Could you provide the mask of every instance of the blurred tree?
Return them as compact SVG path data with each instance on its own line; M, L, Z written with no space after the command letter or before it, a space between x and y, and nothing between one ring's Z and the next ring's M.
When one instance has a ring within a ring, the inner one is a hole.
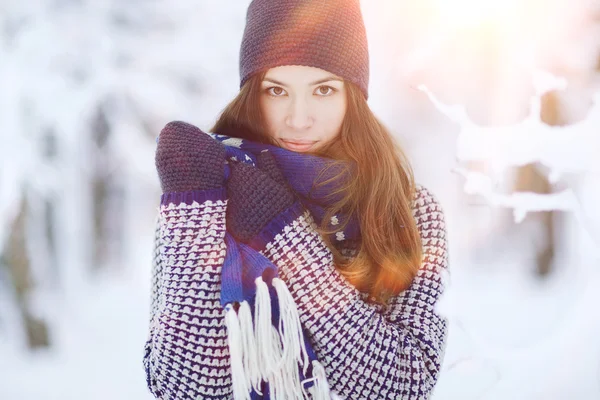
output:
M29 214L29 209L28 202L25 195L22 195L20 204L17 216L10 226L10 232L4 248L2 257L8 268L16 293L19 310L27 337L27 343L30 348L49 347L49 338L46 323L31 312L28 297L34 285L31 278L30 267L30 259L28 255L27 237L27 221Z
M93 206L93 233L94 237L91 242L93 246L93 259L92 268L99 269L111 264L116 264L123 256L123 249L119 246L123 242L124 200L124 192L116 173L119 168L119 162L116 158L111 143L112 131L108 115L109 101L99 102L91 122L90 133L92 145L90 159L94 161L91 163L90 180Z

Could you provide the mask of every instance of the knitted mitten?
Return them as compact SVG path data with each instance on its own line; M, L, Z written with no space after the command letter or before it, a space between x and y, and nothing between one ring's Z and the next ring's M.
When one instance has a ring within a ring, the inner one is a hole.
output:
M155 397L163 399L188 399L229 398L233 395L227 331L225 324L225 313L219 301L222 263L226 253L225 236L226 191L224 187L225 173L225 150L221 144L194 126L181 122L171 122L161 131L156 152L156 166L163 191L157 219L154 260L152 268L152 301L151 320L143 358L148 387Z
M262 151L256 158L257 162L257 166L260 170L264 172L273 180L279 184L284 187L288 187L286 180L277 163L275 159L269 151Z
M229 200L229 206L227 214L227 226L229 231L237 240L246 243L256 236L274 217L292 205L295 200L294 194L286 187L282 177L271 159L263 156L257 159L259 169L247 163L234 163L230 164L231 173L227 185L227 189Z
M178 121L174 121L167 124L160 133L155 158L155 162L163 192L180 192L194 190L214 189L223 186L224 178L225 149L223 145L193 125Z

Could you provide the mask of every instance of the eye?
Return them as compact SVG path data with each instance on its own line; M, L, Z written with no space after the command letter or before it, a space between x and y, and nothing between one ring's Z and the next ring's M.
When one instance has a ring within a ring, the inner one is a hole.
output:
M331 95L338 90L330 86L328 86L322 85L324 86L319 86L316 90L316 94L320 96L327 96Z
M267 93L272 96L276 97L280 97L284 95L285 94L285 90L284 89L280 87L274 86L275 87L271 87L267 88Z

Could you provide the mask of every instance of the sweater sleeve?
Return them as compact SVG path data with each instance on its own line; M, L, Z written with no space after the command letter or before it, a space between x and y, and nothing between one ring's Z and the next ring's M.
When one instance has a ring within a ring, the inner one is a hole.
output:
M298 308L301 321L308 333L318 358L324 366L329 384L334 392L347 399L385 398L390 399L429 399L437 379L444 353L447 334L447 321L437 313L434 306L442 292L442 275L448 267L444 218L440 205L429 191L419 185L413 205L413 212L421 236L424 257L421 268L409 288L393 298L385 311L378 305L366 303L361 293L355 288L334 268L332 255L315 229L314 223L308 211L288 225L267 244L263 251L280 269L282 278L287 284Z
M157 314L158 306L158 299L159 283L162 277L162 262L160 256L161 245L160 244L160 219L158 213L155 220L154 242L151 269L150 296L150 304L149 327L147 339L145 343L143 362L146 375L147 386L151 392L155 397L159 397L157 385L156 381L150 371L150 357L152 350L153 341L156 331L154 322Z
M152 280L152 293L149 330L143 359L148 387L154 396L161 399L232 399L231 375L224 312L220 302L221 270L226 248L224 241L225 229L226 197L225 189L166 193L162 197L157 220Z

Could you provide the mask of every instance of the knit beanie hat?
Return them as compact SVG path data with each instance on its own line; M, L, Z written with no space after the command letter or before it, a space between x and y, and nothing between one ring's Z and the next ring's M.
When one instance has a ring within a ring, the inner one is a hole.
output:
M280 66L291 65L309 66L323 69L357 85L368 99L369 65L368 47L365 28L361 12L359 0L253 0L248 8L245 28L240 51L240 87L244 85L248 78L259 71Z

